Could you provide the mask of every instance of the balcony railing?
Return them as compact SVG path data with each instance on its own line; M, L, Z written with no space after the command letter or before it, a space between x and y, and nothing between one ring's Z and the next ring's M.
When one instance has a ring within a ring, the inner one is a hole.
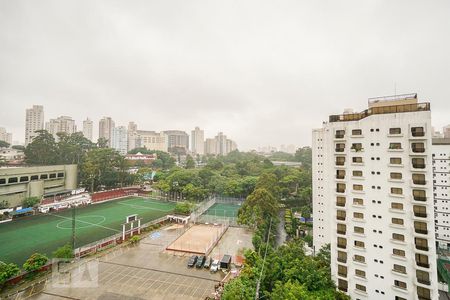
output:
M424 229L415 228L415 232L421 234L428 234L428 230Z
M426 185L426 180L420 179L413 179L413 183L417 185Z
M413 168L418 169L423 169L425 168L425 164L419 163L414 164L413 162Z
M345 193L345 189L338 188L337 187L336 192L341 193Z
M336 177L336 179L345 179L345 173L344 175L340 174L337 174Z
M336 202L336 206L343 207L345 206L345 202Z
M422 130L412 130L411 132L413 137L421 137L425 136L425 132Z
M347 277L347 273L338 272L338 275L345 278Z
M344 166L345 162L346 161L336 161L336 165L339 166Z
M430 268L430 264L428 263L420 262L416 262L417 265L424 268Z
M427 201L427 197L425 196L413 196L414 200L416 201L420 201L424 202Z
M363 111L364 112L357 113L338 115L331 115L329 118L329 122L338 122L357 121L372 115L381 114L399 113L421 111L430 111L430 103L415 103L413 104L395 105L391 106L373 107Z
M338 257L337 260L338 262L345 263L347 262L347 259L346 258L342 258Z
M345 134L337 134L339 133L335 134L335 138L337 139L341 139L344 138Z
M425 152L425 148L423 147L412 147L412 151L415 153L423 153Z
M345 148L335 148L335 152L344 152Z
M416 245L416 249L424 251L428 251L429 249L429 247L428 246L418 245L416 243L415 247Z
M345 235L346 233L346 231L342 230L337 230L337 234L340 234Z
M426 285L430 285L431 283L429 279L427 280L428 279L417 278L417 281L422 284Z
M414 216L417 217L423 218L427 218L427 213L419 212L414 212Z
M337 244L337 247L342 249L346 249L346 244Z
M337 216L336 219L338 220L345 221L346 217L347 216Z

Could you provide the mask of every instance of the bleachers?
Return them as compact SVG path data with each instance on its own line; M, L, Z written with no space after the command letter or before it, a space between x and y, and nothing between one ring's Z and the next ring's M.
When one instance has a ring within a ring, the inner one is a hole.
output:
M141 188L131 187L129 188L125 188L117 189L106 191L99 192L92 194L92 202L98 202L113 199L130 196L130 195L139 194L143 194L144 192Z

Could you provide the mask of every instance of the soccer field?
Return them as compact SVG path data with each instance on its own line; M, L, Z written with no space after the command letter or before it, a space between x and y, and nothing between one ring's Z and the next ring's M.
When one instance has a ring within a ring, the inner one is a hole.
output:
M12 262L22 265L29 256L36 252L43 253L50 257L57 248L71 242L72 224L72 210L66 210L61 212L29 217L0 224L0 261L7 262ZM76 209L76 248L121 232L126 216L137 214L143 224L171 213L175 207L175 203L143 198L131 197L87 206Z

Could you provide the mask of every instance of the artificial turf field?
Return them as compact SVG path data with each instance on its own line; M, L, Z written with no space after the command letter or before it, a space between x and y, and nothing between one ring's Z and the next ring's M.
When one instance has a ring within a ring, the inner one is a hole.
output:
M72 209L59 212L27 217L5 223L0 224L0 261L11 262L22 265L31 254L38 252L51 257L53 251L67 243L71 243L72 223ZM76 248L121 232L126 216L137 214L143 224L166 215L172 212L176 204L171 202L165 202L146 198L131 197L90 205L76 209Z
M214 203L204 214L204 215L233 218L237 217L237 213L240 207L240 205L234 204Z

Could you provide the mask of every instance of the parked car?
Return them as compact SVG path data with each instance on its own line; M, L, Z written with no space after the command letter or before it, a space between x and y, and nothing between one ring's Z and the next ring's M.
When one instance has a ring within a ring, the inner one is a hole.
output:
M194 255L190 257L188 261L187 266L191 268L192 266L193 268L196 263L198 259L199 258L195 255Z
M199 256L197 261L196 266L198 268L202 268L204 263L205 263L206 257L202 255L203 256Z
M203 267L207 269L209 269L211 265L212 261L212 258L206 258L206 260Z
M216 260L213 260L211 264L210 271L213 273L217 272L219 268L219 260L215 259Z

